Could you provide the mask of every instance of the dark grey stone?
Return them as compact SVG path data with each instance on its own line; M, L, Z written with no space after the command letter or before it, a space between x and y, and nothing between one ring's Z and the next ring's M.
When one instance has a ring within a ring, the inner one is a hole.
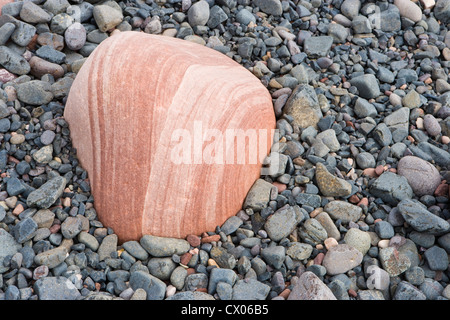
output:
M443 271L447 269L449 265L449 260L447 252L443 249L438 246L433 246L425 251L424 256L431 270L438 271Z
M76 300L81 297L80 293L73 283L67 278L57 276L59 277L45 277L41 278L34 283L33 288L38 296L40 300Z
M132 272L129 280L130 287L134 290L141 288L145 290L147 294L147 300L163 300L165 296L166 284L161 280L157 278L150 274L143 271L136 271Z
M385 202L392 205L397 205L401 201L405 199L411 199L413 196L413 192L406 179L403 177L391 172L385 172L380 176L379 176L371 186L370 191L373 196L381 198Z
M67 182L65 178L60 176L58 176L50 180L45 183L37 189L29 194L27 198L27 205L30 207L35 207L42 208L46 209L50 207L62 194Z

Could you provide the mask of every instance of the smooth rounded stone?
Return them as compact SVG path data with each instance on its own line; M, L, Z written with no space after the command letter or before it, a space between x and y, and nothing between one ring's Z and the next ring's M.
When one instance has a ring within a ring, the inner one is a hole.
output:
M413 2L409 0L394 0L394 4L399 10L400 16L411 20L414 22L418 22L422 20L422 11L418 5L417 5Z
M177 266L172 272L170 276L170 283L178 290L182 290L185 284L185 280L188 275L187 269L181 266Z
M97 251L99 244L98 240L92 235L90 233L82 231L78 234L77 238L79 242L84 244L93 251Z
M6 272L9 268L10 267L4 267L3 262L6 257L15 255L22 248L21 244L18 243L12 235L2 228L0 228L0 241L2 244L0 247L0 272L2 273Z
M373 289L380 290L384 290L388 288L390 283L390 276L386 271L375 265L372 265L367 268L366 275L367 273L367 279L366 284L368 289L373 290Z
M97 251L99 257L99 261L103 261L106 259L111 257L111 254L117 251L118 238L116 234L110 234L103 238L101 242Z
M433 195L437 187L441 183L441 178L439 173L437 169L429 162L415 156L406 156L401 158L397 166L397 173L402 176L406 178L413 191L416 196Z
M255 162L240 164L230 160L235 157L233 147L220 159L212 157L213 146L192 154L190 139L198 135L199 123L205 132L213 129L222 134L222 130L255 130L264 129L269 133L275 126L275 118L270 94L257 78L237 63L217 51L188 41L136 32L122 32L101 43L85 62L72 85L64 111L64 118L69 123L71 136L78 158L89 175L96 211L102 224L112 227L121 241L135 240L144 234L169 237L184 238L189 234L199 234L223 224L225 220L240 210L244 199L257 178L261 173L262 161L255 155ZM124 166L116 162L101 162L106 166L102 168L95 165L96 161L112 151L94 147L114 137L120 140L105 144L112 147L121 144L115 150L121 154L118 158L126 162L140 162L139 170L123 170ZM170 84L170 94L155 87L151 90L141 90L140 86L152 79L160 79L164 75L163 83ZM124 112L135 116L133 123L142 123L140 136L130 136L127 128L130 119L121 118ZM113 137L101 129L96 136L85 134L92 131L91 122L105 125L116 133ZM153 156L144 159L133 151L137 143L143 152ZM198 170L214 172L213 178L204 180ZM124 78L131 86L124 93L120 84ZM124 194L123 185L133 181L133 188ZM98 81L88 79L102 79L103 86L88 85ZM270 148L271 132L267 137L267 152ZM236 185L231 177L239 177L240 184ZM161 194L159 188L164 185L168 192ZM110 175L99 174L104 170L115 173ZM126 142L118 137L129 136ZM120 54L107 55L111 50ZM154 65L148 62L165 61ZM222 125L218 128L216 123L227 123ZM157 177L158 184L151 183ZM207 95L208 89L215 94ZM225 161L221 165L217 164L219 160ZM205 193L204 188L214 192ZM125 75L123 68L130 70ZM157 143L161 138L166 143ZM252 117L242 114L250 112ZM200 184L202 188L191 188ZM201 116L189 117L194 113ZM99 98L90 99L94 94Z
M433 11L435 18L446 24L450 22L450 4L448 0L437 0Z
M17 95L19 100L27 104L34 105L39 105L48 104L54 97L51 91L51 87L49 83L43 81L37 80L33 80L31 81L19 84L17 90Z
M344 242L348 245L357 249L358 250L364 255L367 253L371 246L371 239L370 234L366 232L356 228L350 228L346 233L344 237Z
M357 16L358 16L360 8L361 8L361 1L359 0L344 0L341 5L340 9L341 13L351 20L352 20Z
M432 136L436 136L440 134L441 132L441 127L439 123L436 118L432 115L430 114L426 114L423 119L423 123L424 127L428 134Z
M420 95L414 90L410 90L402 99L402 106L407 108L412 109L420 107L421 103Z
M4 46L8 41L15 30L16 27L14 23L8 22L7 22L0 27L0 46Z
M315 178L318 186L323 196L328 197L344 197L350 195L352 190L350 183L340 178L339 178L328 172L327 168L321 163L316 164Z
M30 66L27 60L23 57L11 49L5 46L0 46L0 65L10 72L14 74L21 75L27 75L30 71Z
M25 140L25 136L21 134L16 134L11 137L10 142L11 144L16 145L23 143Z
M409 269L411 265L411 261L406 255L399 252L396 248L392 247L388 247L384 248L381 248L379 251L378 257L381 263L383 269L388 272L391 277L397 276Z
M256 211L260 211L265 208L266 208L270 200L270 197L273 191L276 187L270 183L262 179L257 179L252 186L248 192L243 205L243 209L250 208Z
M305 243L295 242L291 242L288 247L286 251L286 254L295 260L302 260L307 259L311 256L313 249L312 245Z
M84 27L81 23L77 22L76 22L71 25L65 30L64 35L65 42L68 48L75 51L79 50L85 45L86 41L86 37L87 37L85 28Z
M243 223L242 219L236 216L231 216L233 217L228 218L221 227L221 231L225 233L225 235L227 235L231 234L237 230Z
M193 4L189 9L187 13L189 24L191 27L200 26L205 26L208 21L210 17L210 10L208 2L202 0Z
M53 33L49 32L46 32L39 34L37 39L37 43L42 46L48 46L54 49L55 50L62 50L64 47L64 37L60 35Z
M140 244L151 256L156 257L166 257L171 256L174 254L181 255L189 251L190 247L189 242L185 241L187 240L173 238L161 237L149 235L143 235L140 240Z
M397 287L393 296L394 301L395 300L426 300L426 295L413 285L408 282L404 281L401 281L401 282L397 284Z
M33 56L29 61L30 67L31 68L30 73L36 77L39 78L47 74L51 74L55 79L61 78L64 74L64 69L59 65L58 64L47 61L37 56Z
M41 143L44 145L48 145L52 143L56 135L54 131L49 130L45 130L40 137Z
M348 271L361 264L363 258L363 254L357 249L347 244L337 244L339 245L330 248L325 255L322 264L327 270L327 274L331 275L335 275L347 272Z
M131 273L130 277L129 282L130 287L135 291L139 288L145 290L147 295L146 300L163 300L165 296L166 288L166 284L161 280L147 272L141 271L136 271Z
M385 221L380 221L376 223L375 222L375 227L374 229L378 236L382 239L388 239L392 238L395 234L394 228L393 227L389 222Z
M435 235L448 231L450 228L450 224L445 220L430 212L423 204L416 200L407 199L400 202L397 207L400 212L407 223L415 230L419 232L424 232L429 233Z
M230 269L216 268L215 268L211 270L209 278L208 287L208 293L213 295L216 291L217 284L220 282L224 282L230 284L231 286L235 286L234 285L238 279L238 277L234 271Z
M332 219L336 220L340 219L343 223L347 224L351 221L356 223L360 218L362 214L362 208L360 207L344 201L335 200L330 202L325 205L324 210L326 212L330 215Z
M66 54L57 50L55 50L52 46L48 45L43 45L37 50L36 51L36 55L43 59L56 64L62 64L65 62L66 58Z
M449 260L447 252L443 249L438 246L433 246L425 251L424 256L430 269L436 271L443 271L447 269L449 265Z
M374 168L376 164L376 163L375 159L371 153L366 152L362 152L358 154L356 158L356 161L359 167L362 169L370 168Z
M450 253L450 234L448 233L444 235L439 237L437 243L443 248L449 253Z
M423 282L425 278L425 273L424 271L421 267L417 266L412 266L412 267L408 269L405 273L405 279L411 284L415 286L418 286L423 283Z
M335 224L327 212L323 211L318 214L318 215L314 217L322 226L326 231L327 232L327 236L335 239L339 241L341 237L341 235Z
M305 271L299 278L295 283L293 287L291 292L286 300L337 300L333 293L329 287L323 283L324 282L311 271Z
M270 15L279 16L283 13L282 5L280 1L281 0L255 0L254 2L253 0L253 4L257 6L261 11Z
M385 202L392 205L397 205L401 201L407 199L411 199L413 196L413 191L406 178L404 177L388 171L387 171L377 178L370 188L370 191L373 196L380 198Z
M18 178L12 177L9 180L8 178L6 189L7 192L10 197L15 196L16 196L22 193L26 190L25 186Z
M137 241L132 240L130 241L124 242L122 245L125 250L131 255L137 259L142 260L147 260L149 256L147 252Z
M171 257L164 257L162 258L151 258L148 263L148 267L151 274L159 279L164 280L162 281L169 280L173 270L178 266L173 262Z
M77 300L81 295L77 288L75 286L68 278L62 277L45 277L41 278L34 283L33 288L38 296L39 300Z
M98 27L101 32L106 32L116 27L122 22L124 17L122 11L114 7L107 5L95 5L93 11L93 16L96 23Z
M61 264L66 259L68 252L67 248L66 248L61 245L62 246L58 247L42 252L38 254L34 257L34 263L35 263L40 266L43 265L47 266L50 270Z
M235 17L238 22L242 24L247 26L250 22L256 23L256 18L253 14L253 13L248 10L244 8L240 10L239 10Z
M20 18L24 21L33 24L43 23L47 23L51 21L51 17L49 13L36 4L30 1L28 1L23 3L22 8L20 11Z
M298 210L296 210L290 206L286 208L281 208L274 213L268 217L265 223L264 228L267 233L268 237L274 241L279 241L284 238L288 236L296 227L303 217Z
M358 76L349 80L350 83L358 89L359 95L361 97L367 99L377 98L381 93L379 87L377 80L375 76L371 74L363 74L365 75Z

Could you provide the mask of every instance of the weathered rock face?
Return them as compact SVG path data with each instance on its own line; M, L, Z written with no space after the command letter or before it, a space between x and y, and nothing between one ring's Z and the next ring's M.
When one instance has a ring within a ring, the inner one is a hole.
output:
M240 210L247 193L260 174L262 159L249 159L248 146L255 147L250 140L244 152L235 138L234 148L220 148L220 141L226 146L226 129L249 133L254 130L263 146L258 148L258 153L267 155L275 123L272 101L269 92L250 72L225 56L213 50L187 41L135 32L123 32L104 41L85 62L72 86L67 102L64 115L70 127L72 141L82 165L88 173L98 215L104 224L113 228L121 242L140 238L144 234L179 238L212 230ZM259 133L262 128L267 134L265 141Z

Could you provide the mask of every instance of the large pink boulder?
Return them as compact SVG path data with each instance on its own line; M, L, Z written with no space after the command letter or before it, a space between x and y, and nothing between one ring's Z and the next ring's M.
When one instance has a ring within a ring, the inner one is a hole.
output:
M145 234L180 238L213 230L240 210L247 193L260 174L263 156L256 161L250 160L249 147L256 147L256 140L251 140L251 133L258 133L260 154L267 155L270 148L275 121L272 102L269 92L250 72L226 56L204 46L178 39L135 32L124 32L113 36L101 43L85 62L72 86L67 102L64 115L70 127L72 141L82 166L87 170L98 215L104 225L113 228L121 242L138 238ZM247 147L242 153L239 146L226 149L217 147L227 134L232 128L248 134ZM245 156L244 164L240 164L237 158Z

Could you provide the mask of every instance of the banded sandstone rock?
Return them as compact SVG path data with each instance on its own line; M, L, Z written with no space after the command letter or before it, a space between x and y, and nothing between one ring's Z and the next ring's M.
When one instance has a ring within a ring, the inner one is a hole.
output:
M135 32L123 32L104 41L85 62L71 88L65 110L65 117L70 126L72 141L82 165L88 171L97 214L104 224L113 228L121 241L136 240L144 234L180 238L214 229L240 210L247 193L260 174L262 159L250 160L248 148L240 155L238 146L211 150L211 139L224 138L227 129L245 132L262 129L269 133L259 151L267 155L275 123L272 101L269 92L251 73L227 57L211 49L187 41ZM204 136L211 129L212 138L207 136L202 145ZM242 165L238 159L245 156Z

